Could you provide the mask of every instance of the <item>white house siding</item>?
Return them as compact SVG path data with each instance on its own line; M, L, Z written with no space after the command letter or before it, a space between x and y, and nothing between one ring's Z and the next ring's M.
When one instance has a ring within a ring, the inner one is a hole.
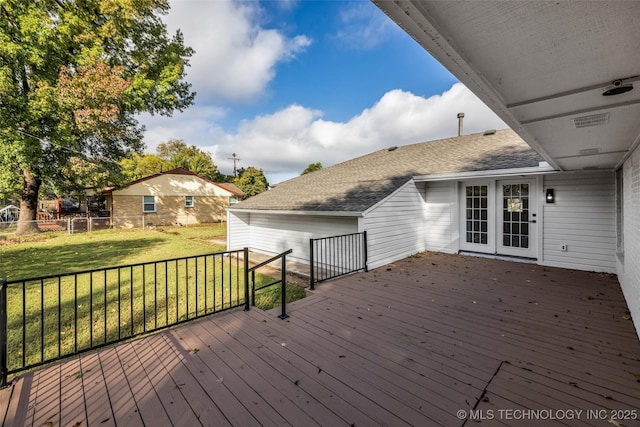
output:
M636 148L633 153L626 161L623 166L623 229L624 249L618 260L618 277L626 300L633 319L637 334L640 338L640 148Z
M292 249L293 253L287 257L297 262L309 263L309 239L354 233L358 231L358 217L321 216L266 213L244 213L236 211L229 214L229 243L246 245L251 249L256 251L274 255ZM228 246L233 249L237 247Z
M574 269L616 273L616 256L615 176L613 172L593 172L547 175L544 179L544 192L549 188L553 188L555 193L555 204L543 203L544 217L542 260L540 264ZM562 245L566 245L567 250L562 252Z
M425 243L427 226L426 222L427 212L425 206L425 185L421 183L417 184L411 181L379 203L364 215L361 228L367 231L368 257L368 268L375 268L406 257L426 249Z
M426 183L425 213L424 220L425 221L424 230L425 250L452 253L455 251L453 247L454 237L452 234L452 221L458 218L458 214L453 212L455 195L454 188L456 184L448 181L441 182L432 182Z
M237 250L245 247L249 247L251 242L250 228L249 227L250 214L246 212L233 212L227 211L227 250Z

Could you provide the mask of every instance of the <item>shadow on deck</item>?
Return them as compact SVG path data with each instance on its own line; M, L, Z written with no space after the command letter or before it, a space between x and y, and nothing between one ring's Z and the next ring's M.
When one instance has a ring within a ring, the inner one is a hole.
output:
M5 425L53 426L220 425L369 426L378 425L451 426L474 425L564 425L637 426L640 406L640 345L615 276L479 258L426 253L377 269L320 284L312 296L289 305L291 317L285 321L278 319L275 312L233 311L203 319L141 339L108 347L16 378L11 387L0 392L0 416L6 416Z

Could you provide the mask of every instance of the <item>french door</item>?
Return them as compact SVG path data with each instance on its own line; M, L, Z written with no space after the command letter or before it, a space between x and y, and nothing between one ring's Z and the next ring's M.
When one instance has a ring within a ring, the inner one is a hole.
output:
M537 204L535 180L519 180L517 181L498 181L497 186L497 204L498 208L497 223L497 253L507 255L535 258L537 257L537 227Z
M536 219L537 213L536 182L533 178L528 180L511 180L465 183L461 185L461 220L460 249L471 251L533 258L537 258Z
M492 195L495 191L495 183L475 182L473 183L464 183L462 187L461 204L461 220L460 249L465 250L478 252L495 253L495 203Z

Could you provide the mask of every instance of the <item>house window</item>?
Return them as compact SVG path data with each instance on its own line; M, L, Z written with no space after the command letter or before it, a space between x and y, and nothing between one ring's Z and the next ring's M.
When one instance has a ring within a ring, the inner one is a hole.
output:
M194 196L185 196L185 207L190 208L192 208L194 205Z
M156 212L156 207L155 196L143 196L143 211L144 213L151 212Z
M229 205L234 205L238 203L237 197L233 196L232 196L230 197L229 198Z

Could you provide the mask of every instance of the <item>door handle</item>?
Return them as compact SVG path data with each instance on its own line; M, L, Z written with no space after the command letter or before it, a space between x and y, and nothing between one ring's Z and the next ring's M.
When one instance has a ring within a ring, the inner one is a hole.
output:
M530 223L536 223L536 220L530 220L532 221L527 221Z

